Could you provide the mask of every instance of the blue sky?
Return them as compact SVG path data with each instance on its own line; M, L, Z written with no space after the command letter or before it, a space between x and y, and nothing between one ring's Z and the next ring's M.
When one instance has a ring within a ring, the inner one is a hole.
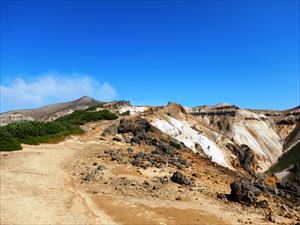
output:
M30 108L55 102L69 100L86 95L102 100L123 99L130 100L135 104L144 104L161 105L173 100L187 106L208 105L226 102L247 108L284 109L299 105L299 1L156 1L23 1L1 1L1 111L22 108Z

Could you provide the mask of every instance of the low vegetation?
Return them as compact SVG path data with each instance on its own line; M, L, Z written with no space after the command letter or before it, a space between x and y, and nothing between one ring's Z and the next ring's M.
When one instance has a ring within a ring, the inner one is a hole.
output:
M279 172L295 164L300 162L300 142L297 144L291 149L287 152L282 155L278 160L269 170L270 173L274 173Z
M55 121L69 122L68 123L76 125L82 125L88 122L90 122L100 120L113 120L118 118L117 115L108 110L95 111L91 111L86 109L87 110L78 110L68 115L59 118Z
M33 144L33 145L41 143L54 142L61 140L67 136L73 134L80 134L84 131L78 126L64 122L59 122L55 121L46 123L42 122L30 121L23 121L9 124L5 126L0 127L0 137L1 135L0 144L0 151L9 151L18 150L22 149L21 143L29 144Z
M59 118L54 121L45 123L46 122L28 121L23 121L9 124L5 126L0 127L0 151L7 151L22 150L21 143L36 145L40 143L55 143L62 140L67 136L75 134L80 134L84 132L79 126L89 122L100 120L112 120L117 118L117 115L107 110L96 111L92 111L92 109L87 110L78 110L68 115Z

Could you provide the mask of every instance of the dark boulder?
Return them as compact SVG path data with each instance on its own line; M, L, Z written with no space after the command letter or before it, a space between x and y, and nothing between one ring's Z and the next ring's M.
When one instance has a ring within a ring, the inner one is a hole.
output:
M143 131L137 131L134 136L131 140L132 143L140 144L145 138L145 132Z
M140 144L141 142L142 141L146 139L146 132L150 130L151 126L145 119L131 120L122 119L118 127L118 133L127 133L131 132L133 134L133 138L131 140L132 143Z
M171 180L172 181L175 183L181 184L184 185L191 185L191 183L192 183L190 179L189 179L179 171L177 171L172 175Z
M132 120L121 119L118 128L118 133L124 133L133 132L131 133L136 134L139 132L147 132L150 128L151 127L148 122L144 119Z
M251 182L244 180L237 180L239 181L234 181L234 182L230 184L231 192L231 193L229 196L229 200L245 203L249 205L255 203L256 199L256 198L261 192L261 190L260 190L254 186Z
M134 129L134 125L130 120L122 119L121 118L120 123L118 127L118 133L125 133L132 132Z

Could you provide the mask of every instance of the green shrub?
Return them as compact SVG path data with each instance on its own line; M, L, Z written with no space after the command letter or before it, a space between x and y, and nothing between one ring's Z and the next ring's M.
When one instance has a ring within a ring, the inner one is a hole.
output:
M300 162L300 142L299 142L291 149L287 152L286 152L281 156L280 156L278 160L268 171L268 172L273 173L280 172L290 166Z
M88 122L96 121L101 120L111 120L119 118L117 116L117 115L108 110L104 110L98 111L93 112L84 110L77 110L70 114L56 119L56 121L60 121L67 122L71 124L80 125L82 125Z
M3 150L10 151L18 150L22 149L19 141L10 134L4 127L0 127L0 151L5 151Z
M64 139L67 136L73 134L80 134L84 132L79 126L71 124L64 122L59 122L55 121L46 123L42 122L30 121L23 121L9 124L5 126L0 126L0 151L7 151L18 150L22 149L21 147L21 143L30 144L36 145L40 143L46 143Z
M181 149L181 145L178 143L173 141L169 141L169 145L177 149Z

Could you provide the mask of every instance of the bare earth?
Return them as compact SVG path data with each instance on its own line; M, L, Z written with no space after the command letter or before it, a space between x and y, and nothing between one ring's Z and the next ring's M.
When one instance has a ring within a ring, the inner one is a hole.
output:
M159 186L151 181L157 176L168 174L174 171L152 169L140 170L130 165L121 165L102 157L106 149L127 149L127 145L119 142L101 141L95 141L88 131L83 137L74 137L58 144L44 144L37 146L24 146L23 151L1 153L1 219L0 224L127 224L245 224L270 224L264 218L263 213L258 213L255 209L247 210L239 204L219 201L208 192L197 191L172 183ZM201 184L205 189L211 189L214 194L218 175L205 175L209 170L208 166L200 178L207 181ZM89 182L82 182L88 172L93 170L99 165L104 165L105 169ZM153 188L149 191L141 186L145 180L149 180ZM120 182L129 182L127 186L120 186ZM220 192L228 192L228 185ZM175 197L180 196L179 200Z
M1 153L1 224L114 224L110 217L100 210L89 197L79 191L73 186L67 173L61 166L63 161L73 156L79 150L81 145L71 140L70 142L54 145L29 146L18 152L9 153L6 157Z

